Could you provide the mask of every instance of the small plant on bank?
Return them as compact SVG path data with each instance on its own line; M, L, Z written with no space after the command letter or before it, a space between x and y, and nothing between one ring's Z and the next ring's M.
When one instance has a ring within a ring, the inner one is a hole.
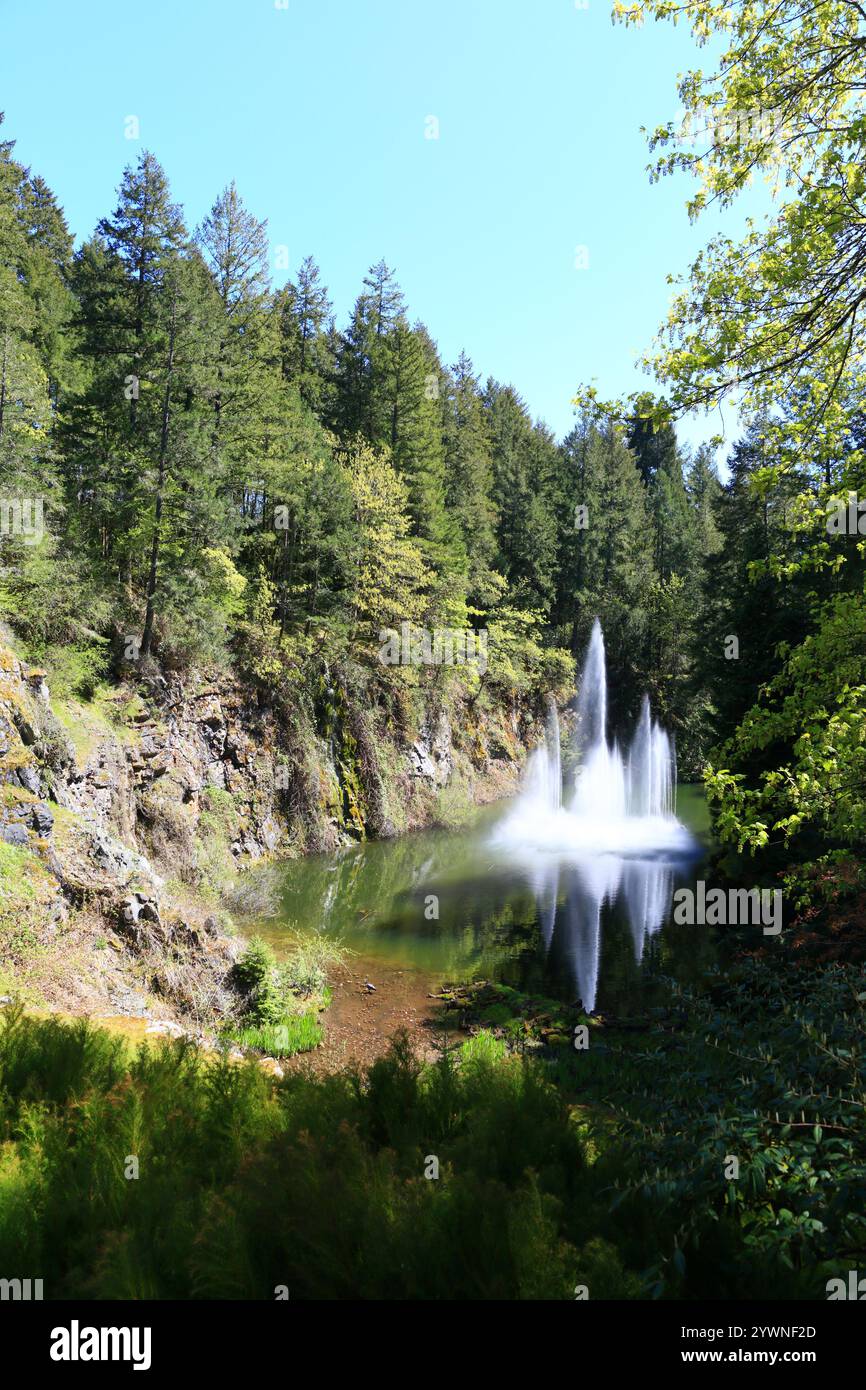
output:
M237 986L244 1000L245 1017L253 1025L276 1024L287 1010L287 1002L284 987L272 948L260 938L254 938L236 963L234 974Z
M280 965L268 943L257 937L251 942L234 967L235 982L243 998L244 1010L240 1022L231 1026L225 1035L239 1044L264 1051L275 1056L287 1056L316 1047L322 1042L323 1030L316 1017L316 1012L330 1001L330 995L326 983L325 962L333 958L333 951L318 949L316 941L308 943L301 942L289 960Z

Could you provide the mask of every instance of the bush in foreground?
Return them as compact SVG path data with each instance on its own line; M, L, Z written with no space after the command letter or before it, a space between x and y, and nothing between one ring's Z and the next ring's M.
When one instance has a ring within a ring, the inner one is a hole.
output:
M12 1007L0 1015L0 1273L45 1279L46 1297L270 1299L284 1285L292 1298L568 1299L584 1284L591 1298L823 1298L827 1279L854 1268L863 1250L866 1143L862 1122L864 977L860 970L829 969L779 978L779 962L751 962L690 1000L675 996L636 1032L605 1031L584 1055L564 1048L549 1062L513 1055L488 1032L422 1066L402 1036L370 1069L317 1078L298 1071L275 1083L256 1063L209 1057L184 1041L132 1050L84 1022L39 1021ZM739 1156L739 1178L727 1180L725 1166L731 1154Z

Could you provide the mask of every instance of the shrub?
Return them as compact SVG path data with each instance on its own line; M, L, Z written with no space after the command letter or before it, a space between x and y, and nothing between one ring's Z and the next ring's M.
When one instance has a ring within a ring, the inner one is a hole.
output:
M286 1003L273 950L268 944L259 938L254 938L235 964L234 973L237 986L244 997L245 1013L251 1024L257 1026L278 1023L286 1009Z

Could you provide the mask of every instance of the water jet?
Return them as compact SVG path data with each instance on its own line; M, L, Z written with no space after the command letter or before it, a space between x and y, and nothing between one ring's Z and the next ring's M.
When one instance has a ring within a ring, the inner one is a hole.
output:
M558 934L569 961L578 996L587 1010L594 1009L598 978L603 908L620 900L629 926L636 960L640 962L648 939L660 929L670 909L675 875L699 851L695 841L675 815L676 763L673 740L653 717L648 696L644 696L634 732L624 755L616 740L608 741L608 692L604 640L600 622L594 622L576 698L572 750L576 767L572 778L563 779L558 710L552 698L548 701L543 742L529 756L516 804L494 830L490 842L507 853L511 863L522 868L536 898L541 933L548 950Z

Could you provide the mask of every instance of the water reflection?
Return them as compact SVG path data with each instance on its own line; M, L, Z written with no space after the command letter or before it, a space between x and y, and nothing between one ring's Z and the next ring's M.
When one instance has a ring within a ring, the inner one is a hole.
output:
M615 910L619 902L630 930L635 963L640 965L648 939L659 932L668 914L674 890L676 865L672 862L589 855L581 859L533 865L526 873L537 905L538 919L546 952L568 961L576 997L588 1012L596 1008L604 907Z

